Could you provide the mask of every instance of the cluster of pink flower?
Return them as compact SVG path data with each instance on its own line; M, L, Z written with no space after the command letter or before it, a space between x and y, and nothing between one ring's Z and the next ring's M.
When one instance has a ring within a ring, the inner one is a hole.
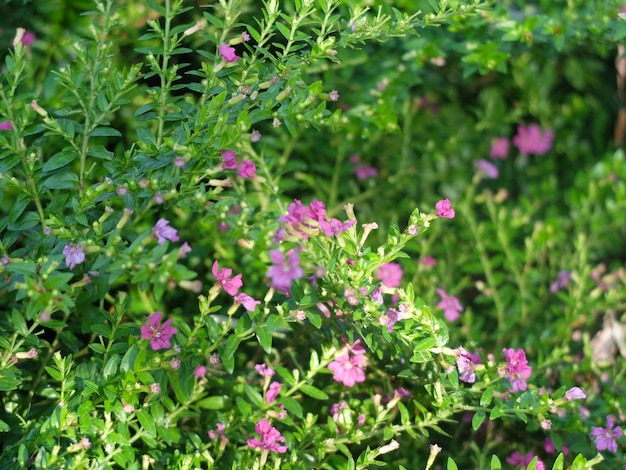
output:
M378 170L372 166L361 163L360 155L355 154L349 158L349 162L355 165L351 171L356 175L358 179L363 180L371 178L374 178L378 176Z
M318 200L314 200L306 207L301 201L296 199L289 205L287 214L280 217L279 220L283 225L276 235L277 240L282 240L288 237L305 240L322 232L327 236L333 236L347 230L351 227L356 224L356 220L351 219L345 222L342 222L335 218L328 219L324 203Z
M360 339L357 339L353 345L346 344L337 354L332 362L328 365L328 369L332 371L334 380L347 386L351 387L358 383L365 381L365 374L366 360L364 347L360 345Z
M226 292L233 297L236 302L244 306L245 309L249 311L254 311L261 302L255 299L243 292L239 292L239 290L243 285L242 277L241 273L231 278L232 269L226 268L219 269L218 261L214 261L212 268L212 273L221 288Z
M256 171L256 166L253 161L244 159L241 164L236 156L236 152L232 150L221 150L222 168L228 170L232 170L236 169L239 177L249 179L254 178Z

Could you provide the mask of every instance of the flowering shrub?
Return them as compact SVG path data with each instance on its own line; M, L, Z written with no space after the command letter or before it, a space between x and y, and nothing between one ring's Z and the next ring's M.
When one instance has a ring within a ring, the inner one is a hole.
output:
M58 8L68 16L48 26L34 21L6 37L0 91L0 379L1 468L367 468L388 464L394 468L622 468L624 442L625 274L621 240L626 196L624 156L606 136L614 120L616 145L625 131L606 102L614 96L603 80L616 42L626 36L623 14L613 0L592 7L554 2L413 2L222 0L201 9L180 0L136 2L95 0L90 12ZM54 2L16 7L23 18L41 18Z

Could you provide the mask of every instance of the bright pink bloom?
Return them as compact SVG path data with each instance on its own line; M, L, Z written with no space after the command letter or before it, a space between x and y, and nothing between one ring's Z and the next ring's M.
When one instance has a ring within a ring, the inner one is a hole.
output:
M271 278L271 286L276 289L286 293L290 288L293 281L301 278L304 274L300 264L299 256L296 251L292 249L289 252L287 258L281 251L275 250L269 250L270 258L273 265L268 269L267 276Z
M141 335L142 339L150 340L150 344L153 350L156 351L160 349L169 349L171 346L171 337L177 333L177 328L171 327L172 319L167 319L161 326L162 313L157 311L148 318L147 324L141 326Z
M614 426L614 419L608 415L606 419L607 424L606 428L592 426L592 430L591 437L595 442L596 447L598 451L608 450L613 453L617 452L617 443L615 439L621 437L623 434L622 429L618 426Z
M270 367L263 363L261 364L256 364L255 367L256 371L262 376L267 377L272 377L275 373L275 371Z
M551 149L554 137L554 132L550 130L543 131L538 124L532 124L528 126L519 125L517 134L513 139L514 144L522 154L529 155L546 155Z
M504 348L503 352L507 361L507 368L505 372L505 376L511 384L512 388L511 392L521 391L525 391L527 387L526 379L530 377L532 369L528 364L524 350L520 349L516 350Z
M170 222L164 218L160 218L155 225L152 230L152 234L156 237L159 245L163 245L167 239L168 240L174 242L179 241L177 230L170 226L169 227Z
M333 217L330 221L323 219L319 220L319 224L320 228L325 235L331 237L329 236L337 235L347 230L351 227L356 224L356 220L349 220L343 223L339 220Z
M267 389L265 400L267 403L271 403L275 401L280 392L282 388L282 384L278 382L272 382L269 386L268 391Z
M328 365L328 369L334 372L333 379L349 387L353 386L358 382L365 382L365 374L364 369L366 365L365 349L357 343L361 342L358 339L352 347L348 344L342 349L332 362Z
M236 169L239 163L239 161L236 156L236 152L232 150L221 150L222 166L223 168L229 170Z
M250 179L255 177L256 167L255 163L249 160L243 160L237 169L237 173L241 178L245 178Z
M400 264L393 262L387 262L380 266L377 273L377 279L379 280L387 287L393 288L400 287L403 275L403 271Z
M519 451L514 451L506 460L507 463L525 468L527 467L530 462L534 459L535 455L531 452L527 453L526 455L522 455Z
M85 254L83 248L81 244L67 244L63 249L63 253L65 257L65 262L69 269L73 270L77 264L82 264L85 260Z
M475 363L480 363L480 361L474 362L475 355L468 353L463 347L459 347L457 354L457 359L456 363L459 374L459 379L464 382L469 383L475 383L476 379L476 375L474 369Z
M497 159L506 159L508 155L509 147L509 140L505 136L500 138L496 138L492 139L491 143L490 152L490 157Z
M227 61L225 62L236 62L236 61L241 58L237 56L234 48L229 46L225 42L220 45L219 51L220 55Z
M22 45L26 47L29 46L35 41L36 37L34 33L30 31L26 31L28 32L25 32L21 39Z
M257 438L249 439L247 441L248 446L252 448L258 448L260 449L278 453L284 453L288 451L288 446L280 445L279 442L284 442L285 439L276 428L272 427L267 419L261 419L255 426L255 430L261 437L261 439Z
M205 375L207 370L205 366L199 365L201 366L197 366L194 371L194 375L196 378L200 378L204 376Z
M449 295L441 288L437 288L436 291L441 297L442 299L436 306L444 310L444 316L447 320L451 322L456 321L460 317L460 313L464 310L459 301L455 296Z
M232 270L229 268L224 268L219 271L218 261L216 260L212 267L212 273L215 278L220 284L223 289L231 296L235 296L243 284L241 274L236 275L235 277L231 278Z
M485 159L475 160L474 163L475 167L484 173L488 178L493 179L497 179L499 175L499 170L495 165Z
M226 437L224 432L225 430L225 425L222 423L218 422L217 424L216 422L216 430L212 430L208 431L208 437L212 440L216 440L219 438L220 440L224 440L228 443L228 438Z
M429 255L424 255L422 259L422 264L425 266L432 267L436 266L437 262L435 258Z
M244 306L247 311L253 311L257 308L255 307L261 303L261 302L242 292L234 295L235 301Z
M0 131L4 131L5 130L9 131L13 130L13 126L11 122L7 120L0 122Z
M451 201L448 199L439 200L435 205L436 212L439 217L453 219L455 216L455 210L451 208Z

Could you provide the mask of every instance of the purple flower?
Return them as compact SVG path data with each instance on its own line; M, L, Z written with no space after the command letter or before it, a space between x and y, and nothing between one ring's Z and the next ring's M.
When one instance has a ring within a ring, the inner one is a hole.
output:
M377 273L377 279L379 280L387 287L393 288L400 287L403 275L403 271L400 264L393 262L387 262L380 266Z
M222 43L219 49L219 53L223 59L227 62L236 62L236 61L241 58L237 56L234 48L229 46L226 43Z
M269 254L272 264L267 273L267 276L271 278L271 286L278 290L285 292L289 291L293 280L300 279L303 275L303 271L300 265L299 257L296 251L292 249L289 252L287 257L281 252L277 250L270 250Z
M526 455L522 455L519 451L514 451L506 460L507 463L525 468L527 467L530 462L534 459L535 455L531 452L527 453Z
M272 377L275 373L275 371L270 367L263 363L261 364L256 364L255 367L256 371L262 376L267 377Z
M30 31L26 31L22 37L21 41L23 46L27 47L28 46L29 46L35 41L36 37L34 33Z
M488 178L493 179L497 179L499 175L499 170L495 165L485 159L481 159L474 162L475 167L484 173Z
M7 120L0 122L0 131L5 131L3 130L9 131L13 130L13 126L11 122Z
M236 169L238 165L239 161L236 157L236 152L232 150L221 150L222 166L223 168L229 170Z
M516 350L504 348L503 350L507 363L507 367L504 374L511 384L512 388L511 392L521 391L525 391L527 387L526 379L530 377L532 369L528 364L524 350L520 349Z
M234 296L236 295L243 284L242 279L241 281L242 275L241 274L235 275L237 276L231 278L232 270L229 268L224 268L220 270L219 269L218 261L216 260L212 267L212 273L216 280L219 282L221 286L229 295Z
M474 356L466 351L463 347L459 347L457 354L457 359L456 363L459 374L459 379L464 382L469 383L475 383L476 379L476 375L474 369Z
M522 154L529 155L535 154L538 155L544 155L548 153L552 146L554 136L554 132L551 130L542 131L538 124L532 124L528 126L518 125L518 132L513 139L513 143Z
M456 321L460 317L460 313L464 310L459 301L455 296L449 295L441 288L437 288L436 291L441 297L442 299L436 306L444 310L444 316L449 322Z
M585 399L587 396L585 392L579 387L573 387L566 391L565 397L566 396L567 401L572 401L576 399Z
M169 226L169 221L163 218L160 218L155 225L152 230L152 234L156 237L159 245L163 245L167 239L173 242L179 241L177 230Z
M280 445L279 442L285 442L284 438L276 428L272 427L267 419L261 419L255 426L255 431L260 435L261 439L256 437L252 439L248 439L247 443L250 448L257 448L277 453L284 453L288 451L288 446Z
M551 285L550 289L552 293L556 293L560 289L564 289L568 285L572 278L571 271L562 270L558 273L556 281L555 280Z
M244 306L247 311L253 311L257 308L255 307L261 303L261 302L242 292L234 295L235 301Z
M319 226L322 231L326 236L330 236L337 235L347 230L351 227L356 224L356 220L349 220L343 223L339 220L333 217L330 221L323 219L319 219Z
M76 265L85 262L85 256L83 248L81 244L67 244L63 249L63 253L65 257L65 262L69 269L73 270Z
M349 387L353 386L357 383L365 381L365 374L364 370L366 365L365 349L357 343L361 340L357 340L353 347L347 346L342 349L332 362L328 365L328 369L334 372L333 379Z
M509 140L505 136L500 138L496 138L492 139L491 143L490 152L490 157L498 159L506 159L508 155L509 147Z
M177 328L171 327L172 319L167 319L161 326L162 313L157 311L149 317L147 323L141 326L141 335L142 339L150 340L150 344L153 350L156 351L160 349L169 349L171 346L171 337L177 333Z
M256 167L255 163L249 160L243 160L237 169L237 173L241 178L245 178L250 179L255 177Z
M266 403L271 403L275 401L280 392L282 388L281 384L277 382L272 382L269 386L268 390L267 390L265 399Z
M439 200L435 205L436 212L439 217L453 219L455 216L455 210L451 208L451 201L448 199Z
M617 443L615 439L621 437L623 434L622 429L618 426L614 426L614 419L608 415L606 419L607 424L606 428L592 426L592 430L591 437L595 442L596 447L598 451L608 450L614 453L617 452Z

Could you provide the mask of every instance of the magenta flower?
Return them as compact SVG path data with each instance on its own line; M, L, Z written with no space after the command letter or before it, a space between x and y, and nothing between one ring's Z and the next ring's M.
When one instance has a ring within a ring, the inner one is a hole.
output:
M532 124L528 126L518 125L518 132L513 139L513 143L523 155L546 155L550 150L552 146L554 136L554 132L550 130L543 131L538 124Z
M447 320L451 322L456 321L460 317L460 313L464 310L459 301L455 296L449 295L441 288L437 288L436 291L441 297L442 299L436 306L444 310L444 316Z
M359 345L357 340L352 348L348 345L342 349L332 362L328 365L328 369L334 372L333 377L334 380L347 386L351 387L358 383L365 381L365 374L364 370L366 363L365 351L363 347Z
M372 166L366 165L357 165L353 170L353 171L359 180L363 180L371 178L376 178L378 175L378 170Z
M266 403L271 403L275 401L280 392L282 388L282 384L278 382L272 382L269 386L268 390L267 390L265 399Z
M13 130L13 126L11 122L7 120L0 122L0 131L9 131Z
M262 376L270 378L271 377L275 374L275 371L270 367L263 363L261 364L256 364L255 367L256 371Z
M216 422L216 430L209 430L208 433L208 437L212 440L214 441L218 439L228 441L228 439L225 435L225 425L222 423L218 422L217 424Z
M618 426L614 426L614 419L608 415L606 419L607 424L606 428L592 426L592 430L591 437L595 442L596 447L598 451L608 450L613 453L617 452L617 443L615 439L621 437L623 434L622 429Z
M499 175L499 170L495 165L485 159L481 159L473 162L476 168L484 173L488 178L493 179L497 179Z
M330 219L332 220L320 219L319 222L319 226L323 233L327 236L333 236L343 232L347 230L351 227L356 224L356 220L349 220L343 223L339 220L335 218Z
M31 45L36 39L36 37L34 33L30 31L26 31L22 37L21 41L22 45L26 47Z
M455 210L451 208L451 201L448 199L439 200L435 205L436 212L439 217L453 219L455 216Z
M177 333L177 328L171 327L172 319L167 319L161 326L162 313L157 311L152 314L148 319L147 324L141 326L141 335L142 339L150 340L150 344L153 350L156 351L160 349L169 349L171 346L171 337Z
M526 455L522 455L519 451L514 451L506 460L507 463L521 467L526 468L530 462L534 459L535 455L531 452L527 453Z
M225 43L221 43L219 50L219 53L223 59L227 62L236 62L236 61L241 58L237 56L234 48L229 46Z
M65 257L65 262L69 269L73 270L77 264L82 264L85 260L85 254L83 248L81 244L67 244L63 249L63 253Z
M177 230L170 226L169 227L170 222L166 219L160 218L155 225L152 230L152 234L156 237L159 245L163 245L167 239L168 240L174 242L179 241Z
M212 273L215 278L220 284L221 286L229 295L234 296L236 295L243 284L241 274L235 275L237 276L231 278L232 270L229 268L224 268L220 270L219 269L218 261L216 260L212 267Z
M437 262L437 261L433 256L429 255L424 255L422 259L422 263L423 265L428 267L432 267L436 266Z
M505 136L500 138L496 138L492 139L491 143L490 152L490 157L497 159L506 159L508 155L509 147L509 140Z
M195 378L199 378L203 377L206 374L207 370L205 366L200 365L195 368L194 373Z
M579 387L573 387L566 391L565 397L566 396L567 401L572 401L578 399L585 399L587 396L585 392Z
M245 178L250 179L255 177L256 167L255 163L249 160L243 160L237 169L237 173L241 178Z
M387 262L380 266L377 273L377 279L379 280L387 287L393 288L400 287L403 275L403 271L400 264L393 262Z
M244 306L247 311L253 311L257 308L255 307L261 303L261 302L242 292L234 295L235 301Z
M512 392L521 391L525 391L527 387L526 379L530 377L532 369L528 364L524 350L520 349L516 350L504 348L503 351L507 362L507 366L504 375L509 381L512 387Z
M257 448L277 453L284 453L288 451L288 446L280 445L279 442L284 442L285 439L276 428L272 427L267 419L261 419L255 426L256 432L260 435L261 439L256 437L252 439L248 439L247 443L250 448Z
M236 169L240 161L236 157L236 152L232 150L221 150L222 166L223 168L229 170Z
M288 292L293 281L302 277L304 273L300 265L299 257L296 251L292 249L289 252L287 257L281 252L277 250L270 250L269 254L272 264L266 275L272 279L270 285L274 288L283 292Z

